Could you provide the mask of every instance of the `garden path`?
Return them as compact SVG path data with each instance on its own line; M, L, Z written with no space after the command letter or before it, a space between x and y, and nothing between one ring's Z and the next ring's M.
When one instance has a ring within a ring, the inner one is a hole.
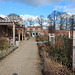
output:
M0 75L42 75L41 72L39 62L40 64L40 60L38 52L37 44L35 42L35 38L31 38L30 40L21 42L20 45L20 47L14 51L14 52L9 55L4 59L0 62Z

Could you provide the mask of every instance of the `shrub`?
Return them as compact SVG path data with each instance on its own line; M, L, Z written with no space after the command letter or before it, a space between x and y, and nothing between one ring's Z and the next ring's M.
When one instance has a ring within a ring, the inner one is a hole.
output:
M0 50L7 49L9 46L9 44L6 38L0 38Z
M48 37L46 36L37 36L36 39L36 41L48 41Z
M49 53L51 51L48 49L46 49L46 52Z
M39 38L41 36L37 35L36 38Z
M72 62L69 58L68 50L68 46L66 45L68 45L68 41L66 37L56 37L55 50L52 46L51 44L50 48L52 51L50 54L51 59L55 59L54 60L59 62L60 63L61 63L69 68L73 67L72 66Z
M9 46L13 49L11 50L14 50L18 47L15 45L14 45Z
M64 43L64 39L61 37L56 37L55 46L56 50L59 50L63 48Z

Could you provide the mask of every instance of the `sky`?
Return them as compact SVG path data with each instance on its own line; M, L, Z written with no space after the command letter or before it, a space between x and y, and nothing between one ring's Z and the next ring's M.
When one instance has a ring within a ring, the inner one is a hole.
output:
M10 14L11 13L15 13L19 15L21 15L24 20L28 18L37 18L35 17L39 16L43 15L44 18L48 18L46 17L54 10L66 12L70 14L75 14L75 1L73 0L0 0L0 16L3 17L4 17Z

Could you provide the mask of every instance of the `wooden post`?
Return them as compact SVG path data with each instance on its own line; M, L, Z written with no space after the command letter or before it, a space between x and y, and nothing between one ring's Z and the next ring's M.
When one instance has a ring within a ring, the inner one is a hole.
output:
M6 38L8 35L8 26L6 26Z
M15 45L15 25L13 21L13 45Z
M18 40L20 43L20 26L18 29Z
M25 27L24 29L24 41L25 39Z
M22 27L22 42L23 40L23 25Z

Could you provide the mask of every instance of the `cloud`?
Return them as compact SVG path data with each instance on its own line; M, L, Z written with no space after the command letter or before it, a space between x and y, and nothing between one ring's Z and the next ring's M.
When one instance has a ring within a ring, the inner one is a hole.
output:
M5 18L7 16L0 14L0 17Z
M49 23L48 22L44 22L43 25L44 26L49 26Z
M56 10L62 10L64 12L69 13L67 14L71 15L75 14L75 8L74 8L70 5L68 6L57 6L53 9Z
M71 15L75 14L75 8L65 8L64 11Z
M25 21L29 20L27 19L32 19L32 21L36 21L38 19L36 18L40 16L27 15L20 15L21 18ZM2 14L0 14L0 17L5 18L6 16Z
M36 6L49 4L55 3L59 3L60 1L64 1L62 0L0 0L0 2L6 2L10 1L17 2L28 3L28 4Z
M34 26L41 26L38 24L34 24Z
M28 15L20 15L23 20L25 21L29 19L36 20L38 16Z
M71 4L72 2L73 8L75 4L75 0L0 0L0 2L11 2L9 1L15 2L26 3L30 5L36 6L43 5L53 4L53 3L57 4L61 2L62 1L66 2L67 4Z

